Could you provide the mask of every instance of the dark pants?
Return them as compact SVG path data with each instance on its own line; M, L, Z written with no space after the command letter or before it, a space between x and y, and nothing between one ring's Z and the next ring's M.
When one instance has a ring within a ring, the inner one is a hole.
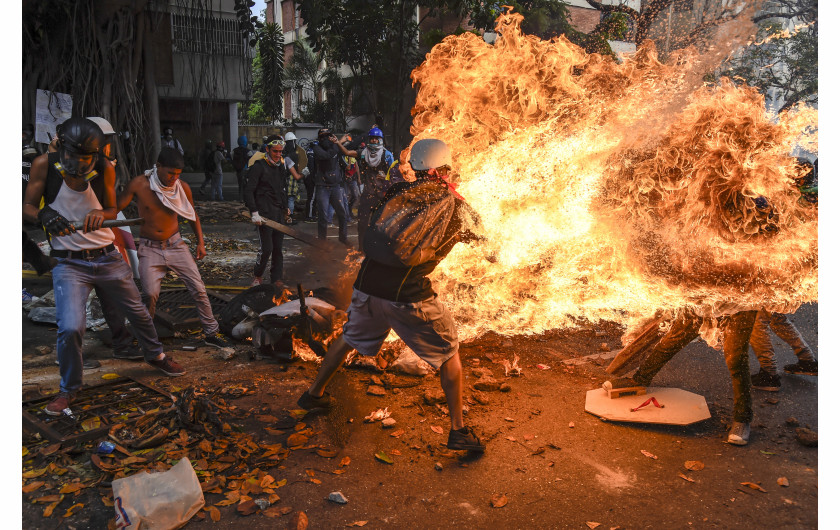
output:
M718 319L724 334L723 351L732 380L734 404L732 420L744 423L751 422L753 415L751 405L749 362L748 354L749 340L756 317L756 311L746 311ZM642 386L649 386L654 377L668 361L684 347L697 337L703 319L692 316L682 316L673 322L670 329L657 344L634 375L632 379Z
M99 299L104 318L111 332L112 346L113 350L124 350L132 344L134 337L127 326L125 314L109 297L107 290L97 285L94 288L96 295Z
M23 260L33 266L39 276L50 270L51 266L50 259L43 253L38 245L31 239L29 237L25 229L23 232L23 243L22 254Z
M238 185L239 197L240 200L244 200L244 191L247 181L247 168L240 169L236 173Z
M270 257L271 257L270 280L273 282L282 280L283 276L283 257L282 253L283 239L284 234L265 225L258 225L258 230L260 243L260 247L258 252L254 269L254 277L262 277L267 266Z
M307 202L306 217L309 218L315 217L315 186L314 182L311 177L304 178L304 184L306 191L307 198Z
M330 204L338 217L339 233L339 240L343 243L347 243L348 227L348 223L347 216L344 205L344 191L343 186L339 185L333 186L316 186L315 195L315 201L317 206L318 216L318 239L326 239L328 220L327 215L327 209Z

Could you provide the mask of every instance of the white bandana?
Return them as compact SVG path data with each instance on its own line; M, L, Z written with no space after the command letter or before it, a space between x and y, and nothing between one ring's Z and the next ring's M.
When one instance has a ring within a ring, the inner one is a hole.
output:
M366 163L372 167L377 167L380 163L383 154L385 150L383 145L368 145L364 148L367 152L365 158Z
M149 180L150 187L157 195L163 205L174 211L178 215L191 221L195 221L196 217L194 209L187 197L179 179L172 187L164 187L157 176L157 164L153 168L144 172Z

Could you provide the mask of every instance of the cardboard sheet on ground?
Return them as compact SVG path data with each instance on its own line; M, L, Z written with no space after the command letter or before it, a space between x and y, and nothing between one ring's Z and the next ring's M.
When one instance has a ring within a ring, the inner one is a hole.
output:
M705 397L677 388L648 387L647 394L628 396L611 399L606 391L601 388L588 391L586 396L585 411L607 420L628 422L679 425L688 425L711 418ZM658 408L651 403L634 412L630 410L638 407L654 396L662 408Z

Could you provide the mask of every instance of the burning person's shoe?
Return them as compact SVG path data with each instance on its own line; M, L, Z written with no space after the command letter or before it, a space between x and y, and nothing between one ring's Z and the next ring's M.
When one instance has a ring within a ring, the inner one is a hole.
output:
M773 375L761 368L759 372L751 376L751 383L754 389L775 392L780 391L781 381L779 375Z
M147 363L156 368L168 376L172 377L176 377L184 375L188 372L172 358L168 356L164 356L164 358L160 360L148 360Z
M818 376L817 364L817 360L809 361L804 361L800 360L795 364L789 364L784 367L784 372L791 374Z
M447 444L447 448L455 450L465 450L479 452L485 452L485 445L481 443L480 439L475 433L472 428L466 426L458 430L450 430Z
M298 400L297 403L301 408L308 411L320 409L328 409L332 407L334 403L334 401L330 394L326 392L320 397L312 396L307 389Z
M70 405L72 401L72 396L68 393L62 392L52 401L46 405L44 410L47 415L58 416L65 414L65 410L69 412L66 413L70 416Z
M232 349L234 345L220 332L217 332L213 334L204 334L203 340L205 344L219 348L230 348Z
M747 423L737 422L733 422L727 438L727 443L740 446L747 445L750 435L750 425Z

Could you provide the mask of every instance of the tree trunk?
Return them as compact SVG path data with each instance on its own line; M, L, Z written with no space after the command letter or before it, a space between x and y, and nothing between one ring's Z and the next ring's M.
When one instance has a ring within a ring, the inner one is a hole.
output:
M161 150L159 104L154 72L154 59L151 39L143 38L143 60L144 82L144 89L149 120L149 137L151 141L150 150L152 152L147 152L144 161L144 167L150 167L154 161L153 159ZM144 13L142 17L147 16Z

